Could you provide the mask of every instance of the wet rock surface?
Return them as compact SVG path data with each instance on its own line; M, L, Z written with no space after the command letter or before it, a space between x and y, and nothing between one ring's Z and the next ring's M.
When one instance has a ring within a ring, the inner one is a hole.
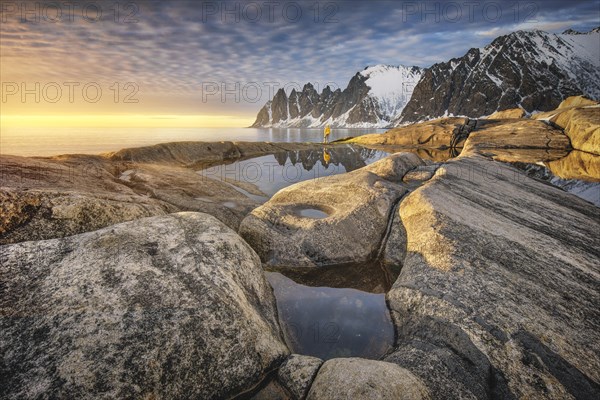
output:
M559 189L532 179L512 167L478 156L463 156L441 166L432 179L406 197L400 205L400 218L406 232L407 252L400 275L387 296L397 330L396 351L384 359L409 370L424 381L433 398L593 398L599 395L600 349L598 345L600 252L600 218L596 207Z
M424 162L411 153L400 153L379 161L359 170L350 173L298 183L280 191L268 202L252 211L241 223L239 233L256 250L264 264L270 267L311 267L368 261L376 254L388 225L389 216L393 206L408 190L400 184L405 173ZM326 213L329 217L317 219L302 217L298 211L303 208L316 209Z
M211 216L199 213L179 213L118 224L101 230L65 238L0 246L1 266L0 330L0 351L3 357L0 397L10 399L50 397L55 398L227 398L249 389L259 383L265 374L278 366L288 355L278 324L273 294L265 278L257 255L236 233Z

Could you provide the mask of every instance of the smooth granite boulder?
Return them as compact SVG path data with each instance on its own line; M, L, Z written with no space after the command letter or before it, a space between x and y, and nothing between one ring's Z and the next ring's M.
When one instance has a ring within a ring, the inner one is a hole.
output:
M244 195L243 190L253 192L252 184L240 182L224 182L199 174L198 170L218 164L232 162L240 159L277 153L288 150L322 150L322 145L311 143L223 142L177 142L122 150L101 155L64 155L49 157L25 157L6 155L0 155L0 244L56 238L87 232L125 221L183 211L203 212L214 216L229 227L237 230L241 221L259 202Z
M579 95L580 96L569 96L559 104L558 109L562 109L572 107L581 107L593 105L597 105L599 101L592 100L583 96Z
M289 352L282 341L272 289L265 279L258 256L236 233L211 216L200 213L179 213L118 224L96 231L64 238L0 246L0 287L0 351L2 355L0 399L57 398L228 398L251 389L284 360Z
M531 119L545 120L549 120L553 117L561 113L569 110L574 108L592 106L599 105L598 101L591 100L583 96L570 96L561 102L556 109L548 111L536 113L531 115Z
M353 172L301 182L281 190L266 203L252 211L241 223L239 232L259 255L264 263L271 267L315 267L327 265L364 262L375 256L379 249L388 225L391 210L408 190L401 182L405 173L420 165L424 165L423 161L412 153L398 153Z
M430 149L449 148L453 134L469 123L469 118L453 117L449 118L441 118L430 121L403 126L391 129L384 133L380 134L369 134L349 139L345 142L363 145L385 145L416 148L432 148Z
M91 231L122 222L146 217L164 215L179 210L171 205L138 196L109 193L99 194L93 194L81 192L71 192L67 193L56 191L29 190L25 191L9 189L0 190L0 208L2 215L0 222L0 244L14 243L30 240L41 240L72 235L87 231Z
M40 240L63 237L99 229L115 224L145 217L158 216L180 211L201 211L212 215L236 230L241 220L257 203L249 199L230 185L201 176L193 170L174 165L143 164L110 162L100 156L84 155L70 155L47 158L35 158L11 156L0 156L0 245L30 240ZM236 207L232 208L226 206L226 201L235 201Z
M570 139L573 148L593 154L600 155L600 105L579 108L574 108L564 112L560 113L550 120L563 129Z
M571 148L568 137L559 129L557 129L542 121L524 119L494 120L479 120L476 129L471 132L464 145L462 154L484 153L502 161L527 161L521 153L537 149L541 150L546 156L536 154L536 158L542 161L559 158L567 154ZM559 156L554 155L558 152Z
M598 155L600 155L600 104L596 101L588 99L582 96L571 96L560 103L557 109L550 111L533 115L534 119L547 121L562 129L569 138L573 148L579 150Z
M384 359L409 370L423 381L434 398L457 399L471 398L590 399L600 397L600 258L600 214L597 207L551 185L532 179L513 167L478 156L462 156L441 166L432 179L406 197L400 205L400 220L406 232L406 255L400 275L386 297L397 329L396 350Z
M307 399L312 400L342 400L351 399L396 400L413 400L430 399L427 389L421 380L409 371L395 364L386 362L359 358L335 358L325 362L319 371L309 392Z
M514 119L521 118L525 117L526 113L524 109L520 108L511 108L513 109L508 109L500 111L497 111L487 117L486 119Z

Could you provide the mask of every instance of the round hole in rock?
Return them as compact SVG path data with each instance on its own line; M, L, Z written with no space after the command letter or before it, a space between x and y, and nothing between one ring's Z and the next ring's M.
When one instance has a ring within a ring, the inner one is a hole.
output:
M328 214L320 210L312 208L306 208L308 209L303 209L299 210L298 214L302 217L314 219L322 219L328 217Z
M332 214L333 210L329 210L328 208L318 206L306 205L298 205L293 207L292 213L302 218L317 219L323 219L328 217Z

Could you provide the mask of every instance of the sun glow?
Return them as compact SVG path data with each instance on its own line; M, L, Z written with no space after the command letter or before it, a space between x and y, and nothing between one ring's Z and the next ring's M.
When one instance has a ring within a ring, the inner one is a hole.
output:
M191 128L242 127L252 125L253 117L219 115L117 115L106 114L105 115L0 115L0 126L5 127L63 127L67 128L88 127L101 128L106 127L169 128Z

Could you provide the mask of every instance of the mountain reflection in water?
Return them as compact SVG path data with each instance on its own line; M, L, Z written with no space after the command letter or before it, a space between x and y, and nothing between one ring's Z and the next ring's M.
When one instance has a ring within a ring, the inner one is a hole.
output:
M600 207L600 156L582 151L572 150L566 156L552 160L535 161L535 160L511 162L511 164L522 170L530 177L547 182L579 197L599 207Z
M356 170L388 156L389 152L348 145L342 146L317 148L310 150L286 151L270 155L243 160L239 160L229 164L222 164L204 169L198 172L204 176L231 184L238 189L242 186L245 192L249 192L247 187L248 183L256 187L258 193L251 193L256 200L264 202L278 191L295 183L311 179L339 174Z

